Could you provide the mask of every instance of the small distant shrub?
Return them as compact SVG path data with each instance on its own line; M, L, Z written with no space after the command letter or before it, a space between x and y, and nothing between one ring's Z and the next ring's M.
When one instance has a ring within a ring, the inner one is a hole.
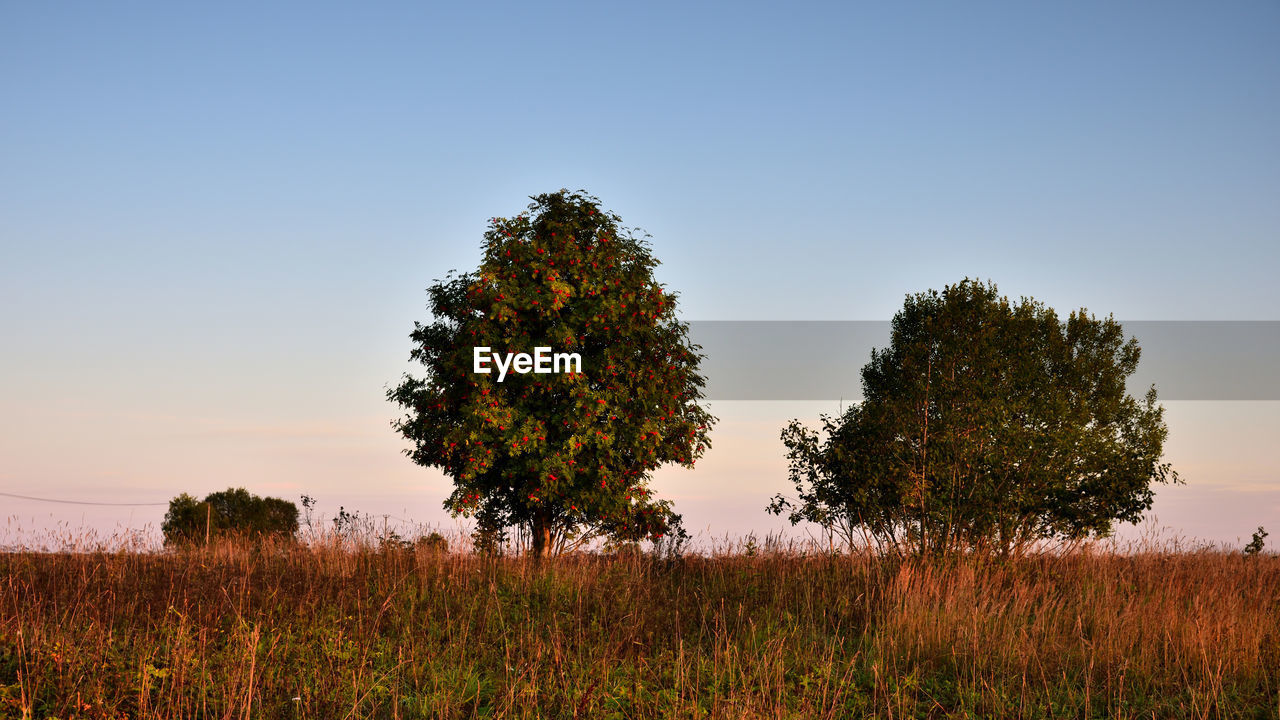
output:
M1244 554L1247 556L1255 556L1263 551L1265 543L1265 539L1269 533L1260 525L1257 530L1252 534L1251 541L1244 547Z
M385 533L378 538L378 543L379 551L385 553L405 551L413 549L414 543L402 537L398 532L392 530Z
M202 502L186 492L172 499L162 525L165 545L174 545L202 542L207 538L229 534L240 534L259 537L268 536L292 537L298 529L298 508L291 502L277 498L256 496L241 487L208 494Z
M417 548L432 553L443 554L448 552L449 544L447 539L438 532L434 531L424 536L419 537L415 544Z

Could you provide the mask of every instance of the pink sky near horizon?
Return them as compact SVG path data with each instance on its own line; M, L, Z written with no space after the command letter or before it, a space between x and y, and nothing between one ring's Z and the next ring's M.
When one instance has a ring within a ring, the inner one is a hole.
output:
M450 490L449 480L437 471L420 468L399 453L404 444L387 425L395 411L388 405L381 413L371 412L351 419L213 416L197 419L161 414L97 415L88 411L69 417L51 409L44 417L0 420L6 466L0 479L6 491L58 499L103 502L163 503L183 491L199 496L234 486L296 502L303 493L317 498L317 517L331 518L341 506L378 520L391 515L391 527L409 528L407 521L456 533L469 523L451 518L440 506ZM1187 481L1185 485L1156 486L1156 502L1144 524L1119 528L1118 537L1135 538L1153 533L1185 540L1239 546L1261 524L1280 534L1280 463L1275 460L1270 429L1280 425L1280 402L1224 402L1178 401L1165 403L1170 433L1165 456ZM688 530L702 545L716 540L781 533L800 538L818 534L815 527L794 528L763 510L775 492L790 494L779 430L794 416L816 425L819 413L838 411L838 402L711 402L720 420L713 433L713 447L695 469L665 468L656 474L652 486L659 496L672 499ZM74 537L87 530L103 537L133 529L157 540L165 506L113 507L45 503L4 497L0 546L28 542L35 538ZM55 421L65 430L54 436L39 428Z

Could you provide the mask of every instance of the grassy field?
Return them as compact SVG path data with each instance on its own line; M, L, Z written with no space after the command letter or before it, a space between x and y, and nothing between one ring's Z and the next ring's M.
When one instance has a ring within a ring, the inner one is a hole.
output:
M1280 557L1208 551L1120 553L1084 550L1010 560L892 561L868 556L754 550L707 557L574 556L546 563L419 550L354 549L333 544L255 546L228 542L186 552L11 553L0 555L0 717L113 718L959 718L1276 718L1280 712Z

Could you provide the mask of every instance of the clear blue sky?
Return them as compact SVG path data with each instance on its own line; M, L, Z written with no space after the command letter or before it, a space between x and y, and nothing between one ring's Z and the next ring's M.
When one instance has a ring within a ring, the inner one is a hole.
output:
M386 4L318 3L6 3L0 6L0 370L0 491L145 501L239 485L287 496L308 490L333 506L375 506L384 495L418 518L437 518L445 481L399 457L381 388L403 371L411 321L425 317L423 288L449 269L474 267L486 218L517 213L533 193L586 187L627 222L652 232L660 279L679 292L686 319L884 319L900 307L904 295L972 276L995 280L1004 292L1131 319L1280 319L1280 4L1256 3L778 3ZM1245 478L1253 495L1225 499L1264 517L1232 516L1197 533L1230 540L1248 524L1280 523L1280 464L1272 454L1214 458L1211 449L1262 428L1280 433L1280 409L1196 404L1171 410L1171 458L1203 465L1198 492ZM668 495L715 499L716 483L747 474L762 498L735 516L706 514L707 524L736 531L768 524L758 507L783 485L778 458L748 462L720 447L772 447L785 416L824 408L726 407L708 469L661 479ZM1208 444L1176 426L1179 417L1222 438ZM39 524L47 507L12 505Z

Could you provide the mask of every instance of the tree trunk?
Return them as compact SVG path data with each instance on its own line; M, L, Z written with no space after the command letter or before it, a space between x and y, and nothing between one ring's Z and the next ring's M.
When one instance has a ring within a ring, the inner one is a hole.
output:
M551 551L551 524L550 513L545 510L539 510L533 517L533 554L536 559L542 559Z

